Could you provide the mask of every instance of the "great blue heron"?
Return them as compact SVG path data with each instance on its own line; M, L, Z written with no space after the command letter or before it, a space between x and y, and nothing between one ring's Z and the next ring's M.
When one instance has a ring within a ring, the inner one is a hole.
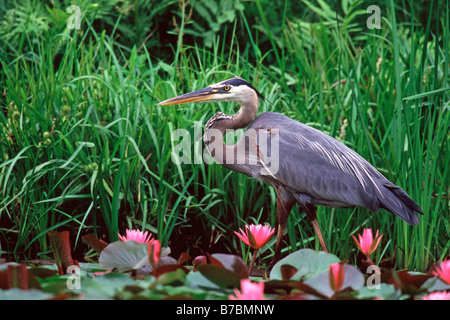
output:
M235 114L231 116L218 111L205 125L204 143L217 162L230 169L264 181L273 186L277 193L277 209L278 229L274 260L278 260L281 250L281 243L289 214L294 204L298 203L310 219L324 252L328 250L318 223L315 209L316 205L338 208L364 207L372 211L377 211L382 208L393 213L411 225L416 225L420 222L417 213L423 214L419 206L399 187L388 180L361 156L340 142L320 131L275 112L263 112L255 118L259 104L259 98L264 98L251 84L240 78L231 78L190 93L185 94L163 101L158 105L170 105L197 102L232 101L240 104L242 108ZM277 170L270 170L263 151L262 141L261 132L268 136L278 134L277 146L278 158ZM248 126L242 138L234 145L228 145L223 142L223 135L230 129L239 129ZM216 146L211 149L212 141Z

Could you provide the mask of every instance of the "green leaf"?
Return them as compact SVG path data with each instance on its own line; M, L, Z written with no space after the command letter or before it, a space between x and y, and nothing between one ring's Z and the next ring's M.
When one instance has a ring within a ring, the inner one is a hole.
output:
M27 290L25 290L13 288L14 289L4 290L0 290L0 300L41 300L48 299L52 298L53 295L42 291L33 289Z
M159 276L156 281L155 284L165 285L178 286L183 285L186 279L186 273L184 270L180 269L176 269L175 271L165 273Z
M127 241L118 241L110 243L107 247L104 248L100 255L99 262L100 267L111 270L116 269L120 272L136 270L148 264L147 253L148 255L148 245L144 243L138 243L132 240Z
M401 290L396 290L394 285L383 283L381 283L378 288L374 288L364 287L360 289L356 297L359 299L370 299L381 298L387 300L396 300L400 299L401 295Z
M81 279L80 292L84 297L86 299L109 299L115 297L117 294L122 292L126 286L135 285L136 282L130 276L126 274L116 273L110 273L102 275L94 277L96 278L82 277Z
M219 266L211 265L207 264L203 264L198 266L198 270L202 275L215 284L222 288L235 288L240 286L240 282L241 278L236 272L229 270Z
M248 277L248 268L244 261L239 257L235 255L230 254L226 254L216 253L217 254L212 254L211 256L219 261L223 266L223 267L227 269L235 272L240 278L244 278Z
M433 277L428 279L422 284L423 285L419 288L422 290L427 290L428 292L439 291L450 290L450 284L447 284L440 279L435 277Z
M82 141L78 143L78 146L74 153L71 156L67 161L59 167L61 169L65 167L73 161L78 154L85 146L91 148L95 147L95 144L88 142L82 142Z
M347 264L344 264L344 281L341 290L350 289L353 291L357 291L361 289L364 285L364 277L362 273L357 269L351 265ZM306 284L321 294L328 297L332 297L335 292L330 286L329 271L327 270L319 274L304 281L305 285Z
M187 276L185 283L185 285L194 288L204 289L211 290L219 290L220 286L210 280L206 277L200 272L190 272Z
M281 266L285 265L289 265L298 270L289 280L298 280L310 278L323 272L328 270L329 265L341 261L335 255L323 252L323 251L318 252L311 249L301 249L280 260L273 268L270 274L270 280L282 280Z
M443 88L442 88L426 92L411 96L403 98L405 101L417 99L422 98L436 94L445 92L446 91L450 90L450 87L445 87Z

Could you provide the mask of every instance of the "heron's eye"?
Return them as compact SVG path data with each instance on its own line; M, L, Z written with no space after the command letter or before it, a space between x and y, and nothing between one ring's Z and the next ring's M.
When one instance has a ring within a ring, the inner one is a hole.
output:
M229 91L230 90L230 86L225 86L222 88L226 91Z

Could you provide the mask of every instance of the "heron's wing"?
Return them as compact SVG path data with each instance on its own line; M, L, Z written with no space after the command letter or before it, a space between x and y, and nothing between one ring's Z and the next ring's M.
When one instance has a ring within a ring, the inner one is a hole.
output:
M374 211L378 210L377 194L382 195L378 185L367 168L360 162L361 158L340 148L334 142L319 136L307 136L290 132L280 133L280 154L284 154L280 159L279 169L277 176L283 183L296 192L310 196L312 203L316 202L317 204L330 202L331 207L334 202L338 206L345 204L349 206L361 206L366 207Z
M414 211L421 212L419 207L398 187L394 185L358 154L335 139L317 130L278 113L266 112L257 117L248 128L252 130L262 129L273 134L278 130L279 134L278 166L270 166L276 169L266 173L262 170L263 175L272 176L279 182L296 194L299 200L306 203L336 207L355 206L363 206L375 212L381 207L395 213L405 220L414 224L419 221ZM272 154L271 161L277 160Z

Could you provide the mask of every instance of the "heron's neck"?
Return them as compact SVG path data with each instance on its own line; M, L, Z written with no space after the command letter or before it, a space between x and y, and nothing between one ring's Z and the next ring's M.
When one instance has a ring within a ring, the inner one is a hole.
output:
M251 123L257 112L258 108L258 99L252 99L252 101L246 102L242 104L240 110L236 114L232 115L228 115L220 112L216 113L213 117L209 119L205 126L205 134L211 129L219 130L222 134L226 134L226 130L234 130L246 127Z
M227 130L234 130L243 128L247 126L251 123L257 112L258 108L258 99L256 98L243 103L242 104L240 109L235 115L229 115L219 112L209 119L205 126L204 143L213 157L218 163L222 164L226 163L225 159L227 154L234 153L235 145L228 145L223 142L223 138Z

